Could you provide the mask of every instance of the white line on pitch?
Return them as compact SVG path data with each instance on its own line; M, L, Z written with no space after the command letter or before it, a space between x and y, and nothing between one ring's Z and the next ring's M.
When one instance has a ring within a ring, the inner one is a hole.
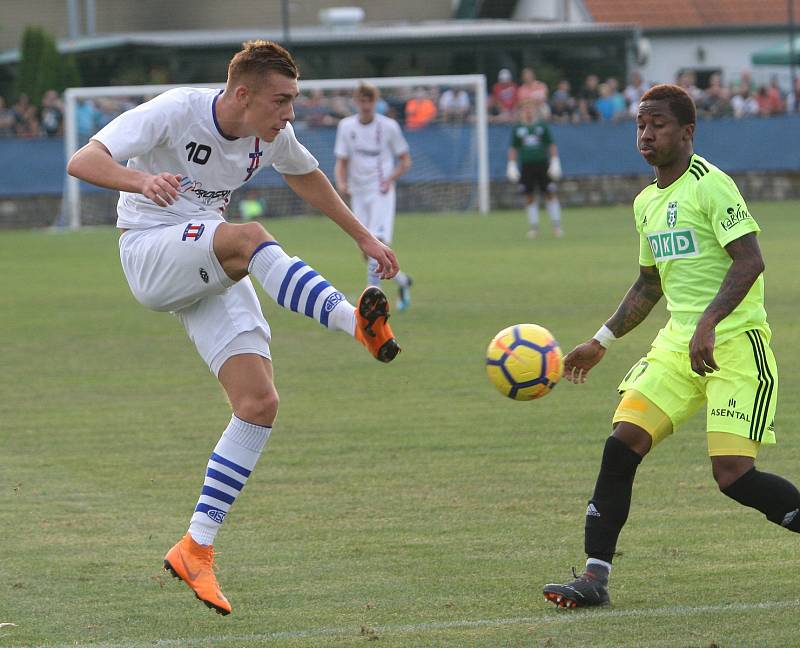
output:
M602 609L587 611L565 611L557 610L537 616L497 619L443 621L404 625L383 625L369 626L377 635L408 634L418 632L477 627L499 627L517 625L591 621L601 618L680 616L700 615L710 613L738 612L761 609L782 609L800 607L800 600L778 602L740 603L699 606L681 606L622 610ZM359 637L359 630L354 627L326 628L243 635L217 636L202 638L193 638L133 641L129 642L78 644L74 643L58 645L54 648L157 648L175 646L180 647L218 645L222 642L251 643L332 636L341 637Z

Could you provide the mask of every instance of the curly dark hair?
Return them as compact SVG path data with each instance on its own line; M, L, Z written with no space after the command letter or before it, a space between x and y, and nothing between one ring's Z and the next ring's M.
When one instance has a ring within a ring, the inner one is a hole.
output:
M652 87L643 94L640 100L642 102L650 100L655 101L666 101L672 114L676 117L680 125L692 124L696 124L696 108L693 100L686 90L677 85L671 84L659 84Z

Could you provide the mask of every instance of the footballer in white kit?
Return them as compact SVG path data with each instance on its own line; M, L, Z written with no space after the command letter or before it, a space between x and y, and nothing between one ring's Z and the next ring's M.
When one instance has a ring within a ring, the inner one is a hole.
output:
M116 161L128 161L128 167L149 172L168 168L181 177L174 204L161 208L138 192L119 192L117 227L128 230L120 238L120 259L132 292L140 302L154 310L175 312L215 376L231 354L227 345L242 334L251 350L269 359L270 329L263 317L249 276L237 282L226 274L213 252L212 243L217 225L225 220L223 215L233 191L271 164L280 173L299 175L312 172L319 163L296 139L290 122L271 143L256 137L232 138L222 133L216 119L216 106L221 89L181 88L170 90L116 118L92 138L105 146ZM201 303L197 301L215 296Z
M334 286L301 259L289 256L260 223L230 224L223 217L233 191L271 165L298 195L327 215L356 241L363 254L378 259L380 275L390 279L399 269L393 251L371 234L352 214L320 169L315 158L296 140L291 124L299 72L290 54L278 44L253 40L232 58L225 90L183 88L170 90L114 119L69 160L67 172L88 182L120 191L117 225L122 230L119 245L123 270L135 299L153 310L174 312L226 393L233 409L231 420L211 454L200 494L186 534L164 557L164 567L187 584L201 601L221 614L229 614L232 607L220 590L213 568L215 536L256 464L269 437L278 407L269 346L271 334L249 276L253 276L279 305L312 318L331 330L341 330L359 340L378 361L391 362L400 349L388 324L388 301L378 287L367 288L355 308Z
M361 81L354 94L354 99L358 108L358 113L342 119L338 124L334 151L336 157L335 176L340 193L351 196L351 208L358 219L380 240L388 244L392 242L396 207L396 194L395 181L411 168L411 158L408 144L397 121L375 112L380 91L373 85ZM405 272L399 272L394 278L398 284L400 295L397 306L400 311L410 306L410 293L411 279ZM379 285L380 280L374 259L368 259L367 285Z

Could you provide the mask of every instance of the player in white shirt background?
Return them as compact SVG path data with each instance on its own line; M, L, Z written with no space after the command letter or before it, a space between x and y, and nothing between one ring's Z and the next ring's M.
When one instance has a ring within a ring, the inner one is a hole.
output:
M354 93L354 99L358 112L341 120L338 124L334 152L336 157L335 176L337 188L343 196L350 195L352 211L375 237L387 244L392 243L396 206L396 180L411 168L411 158L407 142L397 121L375 111L380 91L372 84L360 82ZM399 287L398 310L405 310L410 304L410 288L413 280L405 273L400 271L393 277ZM367 285L378 286L381 279L378 260L367 255Z
M225 90L182 88L169 91L115 118L68 161L68 173L95 185L120 191L117 226L121 229L120 256L126 278L136 299L153 310L174 312L225 391L233 409L231 421L211 454L199 499L185 536L165 555L164 567L188 584L202 602L224 615L232 608L220 590L213 569L213 539L269 439L278 406L269 347L271 334L249 276L253 276L279 305L313 318L328 328L343 331L359 340L379 361L390 362L400 350L387 321L389 304L379 288L367 288L355 307L321 275L296 257L289 257L260 223L230 224L222 216L232 192L270 163L300 197L325 214L351 236L365 255L376 260L376 275L390 279L400 270L393 250L373 236L355 217L319 168L316 160L296 139L292 128L293 102L298 94L298 70L290 54L278 44L253 40L231 59Z

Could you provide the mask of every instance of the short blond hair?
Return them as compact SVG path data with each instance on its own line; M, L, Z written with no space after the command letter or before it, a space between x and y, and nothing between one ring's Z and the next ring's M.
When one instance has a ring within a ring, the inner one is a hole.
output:
M379 89L373 84L360 80L358 85L354 92L354 96L357 98L363 97L372 100L377 100L380 94Z
M242 50L233 56L228 67L228 84L236 83L247 77L263 79L269 72L273 71L289 78L295 79L299 78L299 70L291 54L284 48L275 42L263 40L255 40L242 43Z

